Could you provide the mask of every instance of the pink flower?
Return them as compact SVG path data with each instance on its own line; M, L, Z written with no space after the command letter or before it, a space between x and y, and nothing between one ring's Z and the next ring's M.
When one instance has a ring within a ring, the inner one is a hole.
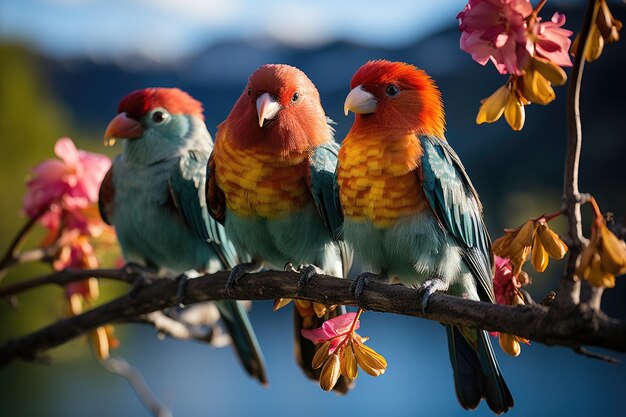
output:
M327 341L331 341L329 353L332 353L343 340L345 338L339 336L349 336L351 331L357 330L360 326L360 321L358 320L354 322L357 313L346 313L325 321L321 327L314 329L302 329L301 332L302 336L308 339L315 344L321 343ZM352 327L354 323L354 329Z
M528 64L532 50L532 44L528 38L526 27L526 19L533 11L532 6L528 0L470 0L466 6L457 16L460 21L460 29L462 33L460 44L462 49L472 55L472 59L484 66L490 59L501 74L512 73L520 76L524 67Z
M85 216L79 212L97 201L100 184L111 165L111 160L103 155L77 149L70 138L61 138L56 143L54 148L56 156L60 159L51 159L43 162L35 167L32 171L32 175L27 184L27 191L23 201L23 210L31 218L46 212L41 221L47 228L53 228L60 223L62 218L66 223L66 227L86 227Z
M573 66L569 54L571 42L570 37L573 32L562 28L566 20L565 15L557 13L552 16L551 21L545 22L541 22L533 26L532 30L535 37L535 50L537 55L549 60L555 64L562 67Z
M513 275L509 259L495 256L495 272L493 284L497 304L512 304L512 298L516 295L517 289L521 288L521 285L517 278Z

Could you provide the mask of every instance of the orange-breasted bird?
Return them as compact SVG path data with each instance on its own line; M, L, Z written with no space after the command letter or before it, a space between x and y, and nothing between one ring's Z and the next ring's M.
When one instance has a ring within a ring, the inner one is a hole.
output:
M244 274L257 271L262 268L283 269L286 264L304 265L301 283L305 283L316 271L340 277L344 276L351 263L351 254L339 237L342 222L335 176L338 146L333 139L333 131L322 107L318 91L309 78L300 70L292 66L271 64L261 66L251 76L241 95L225 121L219 125L215 147L207 167L207 198L212 216L223 224L239 255L250 258L248 262L234 266L227 285L231 289ZM323 321L340 313L342 309L331 310L316 305L305 315L296 313L296 358L309 377L319 379L319 370L311 369L311 361L315 351L314 345L300 334L301 327L319 327ZM345 392L349 384L346 379L336 385L336 390Z
M482 207L477 194L459 158L444 137L445 121L441 95L433 80L422 70L405 63L378 60L366 62L353 76L343 110L355 113L354 123L340 150L337 174L344 217L344 238L353 248L356 259L360 259L367 271L356 276L350 287L355 296L360 297L368 281L374 279L398 279L403 285L419 288L424 310L431 294L438 291L475 300L495 302L492 284L492 257L489 238L482 216ZM474 409L483 397L495 413L503 413L513 406L513 399L500 371L488 334L484 330L446 325L457 398L465 409Z

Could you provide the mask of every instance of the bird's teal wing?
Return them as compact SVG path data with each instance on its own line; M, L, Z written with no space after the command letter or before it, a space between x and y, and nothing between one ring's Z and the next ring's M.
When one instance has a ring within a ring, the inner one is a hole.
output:
M103 221L108 225L112 225L113 206L114 202L115 190L113 179L113 168L112 165L106 174L101 184L99 191L98 205L100 214Z
M238 263L238 257L232 244L227 238L223 226L209 216L205 193L205 174L207 159L203 152L196 152L192 151L180 158L179 169L173 171L169 181L170 192L177 209L180 213L189 227L193 230L197 237L211 245L226 268L231 268Z
M224 227L209 216L205 191L207 158L205 152L198 152L190 151L188 155L180 159L179 170L175 170L170 179L170 191L177 208L189 226L199 238L209 243L223 263L224 267L230 269L238 263L238 257L233 245L226 237ZM243 365L250 375L265 385L267 382L264 359L257 339L247 314L241 302L233 300L224 300L215 302L223 324L231 337L235 349Z
M463 249L463 256L473 274L480 284L479 290L486 298L480 298L495 302L492 283L490 239L482 217L482 206L475 190L459 158L451 147L444 141L434 137L420 136L423 151L420 175L426 197L433 212L447 233L450 233Z
M218 187L215 172L215 165L213 152L211 154L207 163L205 176L206 180L206 192L205 194L209 213L212 218L223 225L225 221L226 205L224 192Z
M332 233L333 237L340 247L344 273L345 278L352 264L352 250L343 242L342 229L344 218L339 198L339 190L336 173L339 145L334 142L329 142L315 148L310 158L309 187L312 196L317 209L325 224Z

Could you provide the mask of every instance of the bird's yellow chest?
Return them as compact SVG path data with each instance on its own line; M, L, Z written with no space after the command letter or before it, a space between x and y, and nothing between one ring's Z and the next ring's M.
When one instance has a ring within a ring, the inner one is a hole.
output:
M393 139L351 134L343 141L338 158L338 182L340 189L340 199L344 215L354 221L371 221L376 227L389 227L402 217L423 211L428 207L416 170L418 166L422 151L419 140L413 135Z
M299 209L306 205L311 199L307 184L308 159L305 153L284 158L260 152L254 149L240 149L233 146L226 140L217 140L214 151L215 169L216 180L219 187L224 193L227 207L241 217L247 217L255 215L266 218L276 218Z

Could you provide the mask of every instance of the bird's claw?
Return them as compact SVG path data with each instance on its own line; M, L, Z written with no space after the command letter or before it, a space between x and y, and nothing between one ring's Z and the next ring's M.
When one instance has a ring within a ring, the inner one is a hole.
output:
M352 296L358 300L361 299L365 288L372 280L376 280L381 279L381 275L376 274L369 272L365 272L359 274L353 278L350 284L349 291Z
M177 285L177 301L178 305L180 308L184 308L184 296L187 284L189 280L189 277L184 273L176 277Z
M317 274L322 274L323 272L317 266L310 264L306 264L304 265L300 265L296 270L300 275L297 286L297 294L299 295L309 283L313 276Z
M227 281L225 288L226 292L229 297L233 297L232 290L238 285L240 278L246 274L260 271L260 266L253 262L249 263L242 263L237 265L233 267Z
M441 278L433 278L424 282L418 289L418 295L420 298L420 304L422 313L425 315L428 304L430 298L435 292L440 291L447 291L450 285Z
M149 274L153 274L156 272L149 268L134 262L130 262L123 266L123 270L128 277L133 279L131 288L129 292L130 297L132 298L136 297L142 288L153 281L145 275Z

